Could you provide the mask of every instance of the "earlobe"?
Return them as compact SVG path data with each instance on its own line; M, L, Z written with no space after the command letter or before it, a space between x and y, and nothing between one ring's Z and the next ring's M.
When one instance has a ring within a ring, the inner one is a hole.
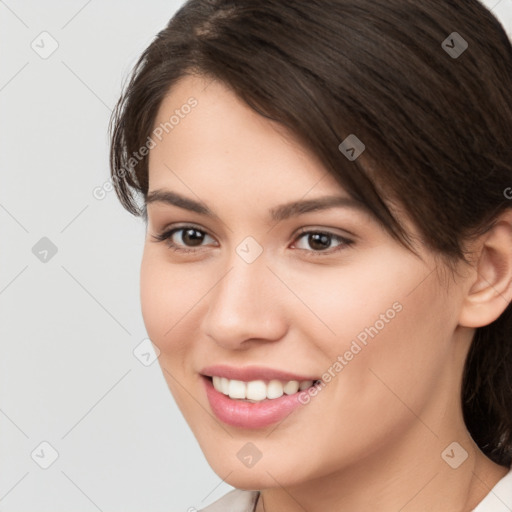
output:
M493 228L479 238L479 252L477 256L472 281L465 297L459 321L459 325L476 328L488 325L497 319L512 301L512 209L508 209L497 218Z

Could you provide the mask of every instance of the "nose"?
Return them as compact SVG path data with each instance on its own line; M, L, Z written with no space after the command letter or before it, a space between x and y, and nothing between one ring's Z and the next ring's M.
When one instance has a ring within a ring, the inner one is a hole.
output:
M280 340L288 329L284 308L283 292L276 277L267 266L265 260L262 256L252 263L247 263L237 256L230 261L231 265L208 295L209 299L208 309L203 319L203 332L221 346L231 350L242 350L252 346L256 342L267 342Z

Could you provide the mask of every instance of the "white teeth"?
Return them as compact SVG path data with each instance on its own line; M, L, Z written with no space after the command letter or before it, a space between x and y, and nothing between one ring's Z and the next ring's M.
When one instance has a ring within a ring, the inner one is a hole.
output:
M285 385L283 389L285 394L289 395L292 394L296 393L299 389L299 382L297 381L290 381L285 384Z
M220 389L222 393L228 395L229 393L229 380L226 378L222 377L221 379L220 377ZM215 388L218 390L219 390L219 388Z
M228 393L230 398L235 399L242 399L246 398L246 383L242 381L236 380L229 380L229 388Z
M247 383L246 398L259 401L264 400L267 396L267 386L264 381L260 380L255 381L251 381Z
M267 399L273 399L281 397L284 394L291 395L300 390L305 390L313 385L313 380L299 382L295 380L284 382L277 380L271 380L268 382L261 380L246 382L238 380L231 380L223 377L213 376L212 378L213 386L216 390L228 396L233 399L244 399L254 402L258 402Z
M267 398L269 399L273 399L281 397L283 394L283 385L280 381L276 380L271 380L268 385L267 388Z

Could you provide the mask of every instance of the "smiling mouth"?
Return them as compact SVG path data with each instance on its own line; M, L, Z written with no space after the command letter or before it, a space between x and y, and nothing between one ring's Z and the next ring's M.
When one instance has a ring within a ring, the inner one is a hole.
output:
M292 380L288 381L272 380L268 381L262 380L243 381L217 376L203 376L211 381L215 390L227 396L231 399L254 403L280 398L284 395L291 395L307 389L315 385L321 381L318 380L308 380L302 381Z

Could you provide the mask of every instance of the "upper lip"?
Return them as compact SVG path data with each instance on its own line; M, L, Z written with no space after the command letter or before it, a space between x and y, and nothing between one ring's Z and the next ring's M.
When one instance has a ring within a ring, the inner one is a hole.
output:
M257 380L279 380L285 382L294 380L299 381L317 380L317 377L295 374L291 372L266 367L256 366L236 367L220 364L204 367L200 372L202 375L210 377L215 376L224 377L231 380L238 380L247 382Z

